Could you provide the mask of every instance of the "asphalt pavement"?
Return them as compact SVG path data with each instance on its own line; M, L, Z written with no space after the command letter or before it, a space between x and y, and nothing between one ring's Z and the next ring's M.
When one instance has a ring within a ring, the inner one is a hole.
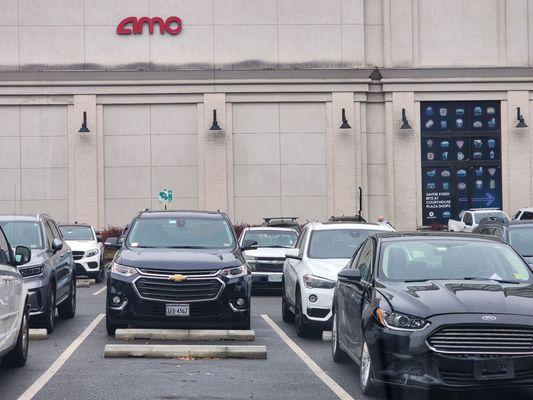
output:
M279 295L254 295L252 306L252 328L256 333L256 340L249 345L266 345L269 357L265 360L211 359L205 360L129 358L121 359L104 359L105 344L115 343L164 344L169 342L152 340L121 341L107 336L103 317L105 301L104 283L84 288L78 288L78 308L76 317L71 320L58 320L56 328L46 341L30 341L30 353L27 365L19 369L0 368L0 400L123 399L159 399L163 400L184 399L212 400L217 399L306 399L366 399L359 391L357 366L353 364L337 364L332 361L329 343L317 338L297 338L293 325L282 322ZM531 399L533 392L529 391L468 393L464 394L393 390L382 394L383 398L418 400L433 399L469 399L480 396L486 399L514 398L514 400ZM229 345L237 343L223 342Z

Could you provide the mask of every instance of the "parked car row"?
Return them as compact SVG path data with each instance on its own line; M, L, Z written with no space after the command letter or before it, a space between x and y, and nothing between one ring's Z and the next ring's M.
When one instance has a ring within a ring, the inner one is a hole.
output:
M56 311L61 319L72 319L76 313L76 274L86 275L100 281L104 278L101 243L99 244L93 228L89 225L81 224L59 225L49 216L45 214L35 215L0 215L0 357L4 363L13 366L23 366L26 362L28 355L29 327L44 328L50 333L54 331L56 320Z

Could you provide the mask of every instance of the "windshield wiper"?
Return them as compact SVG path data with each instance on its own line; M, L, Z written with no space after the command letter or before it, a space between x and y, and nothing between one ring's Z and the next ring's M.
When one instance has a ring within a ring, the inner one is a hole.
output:
M409 280L405 280L402 282L408 283L425 282L433 279L411 279Z
M262 246L260 247L267 248L291 248L291 247L279 245L271 245L269 246Z
M189 245L186 245L182 246L163 246L163 248L180 249L207 249L210 247L201 246Z
M495 281L501 283L516 284L520 284L520 282L516 281L514 281L499 279L483 277L464 277L463 280L486 280Z

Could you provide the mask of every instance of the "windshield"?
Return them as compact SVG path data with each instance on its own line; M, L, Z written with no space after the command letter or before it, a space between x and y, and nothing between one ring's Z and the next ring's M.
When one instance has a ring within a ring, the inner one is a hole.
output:
M501 211L488 211L486 212L478 212L474 213L476 223L478 223L483 219L492 217L508 219L506 215L506 214Z
M4 231L8 240L13 247L20 246L25 246L34 249L40 249L44 248L42 234L39 223L30 221L1 221L0 225Z
M92 229L86 226L60 226L59 228L63 235L65 240L91 241L95 240Z
M435 280L459 280L470 279L508 281L516 282L529 281L531 276L530 270L521 258L507 245L490 241L449 240L428 240L404 241L382 244L380 277L390 280L398 281Z
M522 227L509 230L509 234L510 244L515 248L517 252L523 256L533 257L533 226L529 227Z
M234 248L235 244L231 226L222 217L214 218L209 218L186 216L188 217L144 218L140 218L135 221L129 232L127 240L127 245L131 247L185 248L228 249Z
M243 241L243 245L262 247L271 247L292 248L296 242L298 237L297 233L293 231L284 231L274 230L268 231L262 230L260 231L248 231L245 235Z
M341 258L350 259L361 244L369 235L383 231L366 229L330 229L326 230L319 230L313 231L311 235L308 253L308 258L323 259L336 259Z

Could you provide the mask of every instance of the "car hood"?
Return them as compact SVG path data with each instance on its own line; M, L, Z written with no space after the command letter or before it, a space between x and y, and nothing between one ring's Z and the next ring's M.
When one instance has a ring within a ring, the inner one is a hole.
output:
M531 315L531 299L533 295L533 284L529 283L513 284L505 284L492 281L427 281L414 283L396 282L376 285L379 292L388 300L393 310L422 318L427 318L434 315L468 313L501 314Z
M115 258L116 262L122 265L140 268L148 268L177 271L182 270L186 271L197 270L214 270L242 265L243 262L242 257L237 250L217 250L211 249L207 250L173 249L161 249L123 248L117 254Z
M96 241L86 240L88 241L69 240L64 241L68 244L72 251L85 251L99 248L98 244Z
M244 255L249 257L272 258L285 258L288 248L271 248L266 247L262 248L258 248L243 251Z
M336 281L338 273L346 266L350 259L308 259L306 264L308 269L311 274L328 279Z

